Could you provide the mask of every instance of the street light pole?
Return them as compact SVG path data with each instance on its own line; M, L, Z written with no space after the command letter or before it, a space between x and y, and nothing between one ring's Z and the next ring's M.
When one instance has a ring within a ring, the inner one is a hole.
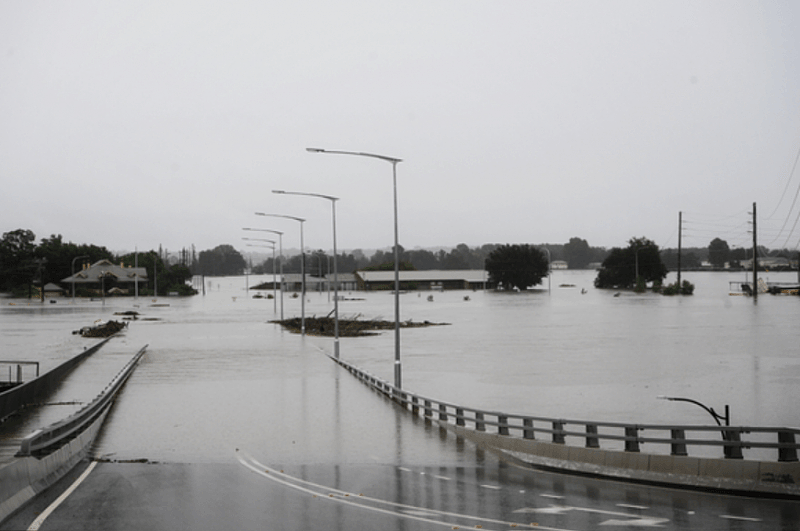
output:
M273 193L287 195L298 195L322 198L331 201L332 210L333 244L333 253L334 257L333 261L334 269L334 358L339 360L339 331L338 292L338 277L337 254L336 221L336 202L340 198L326 195L313 193L293 192L281 190L273 190Z
M394 277L395 299L395 363L394 368L395 382L395 386L398 390L402 388L402 376L400 354L400 309L399 296L400 292L399 273L399 254L398 231L398 210L397 191L396 168L397 164L403 160L401 159L370 153L320 149L321 148L306 148L307 152L316 153L337 154L357 156L380 159L391 163L393 171L393 192L394 214Z
M723 415L718 414L713 408L707 406L699 401L687 398L666 396L661 395L656 398L671 401L680 401L694 404L706 410L714 419L719 426L722 426L720 419L725 420L725 426L730 426L730 414L729 405L725 405L725 414Z
M260 241L269 242L272 246L263 246L272 249L273 259L273 290L274 312L278 311L277 310L277 306L275 270L275 240L263 239L242 238L243 240ZM254 245L246 244L249 246L256 246Z
M301 290L302 294L301 305L301 334L305 336L305 296L306 292L305 271L305 258L303 236L303 224L306 220L302 218L292 216L255 212L256 215L289 219L300 222L300 239L301 251L302 285Z
M71 265L71 269L72 277L74 277L74 265L76 260L83 258L89 258L89 256L88 255L84 255L73 258ZM76 279L72 278L72 302L74 305L75 299L75 280Z
M281 320L284 320L284 315L283 298L284 294L283 283L283 266L282 243L282 237L284 233L280 231L273 230L267 229L247 228L243 228L243 230L268 232L276 234L279 236L279 257L280 261L279 272L281 279ZM273 270L274 268L274 259L273 261Z

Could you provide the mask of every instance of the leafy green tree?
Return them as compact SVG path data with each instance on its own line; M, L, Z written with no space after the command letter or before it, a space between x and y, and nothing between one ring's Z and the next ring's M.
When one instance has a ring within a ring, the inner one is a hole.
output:
M661 259L658 246L650 240L645 238L632 238L627 248L613 248L607 258L603 261L602 266L595 280L595 287L600 288L634 288L637 283L637 263L638 265L638 274L643 282L661 282L666 278L668 271Z
M708 248L709 256L709 261L713 267L722 269L729 260L730 254L730 250L727 242L718 238L714 238L710 243Z
M515 288L522 290L541 283L543 278L548 275L548 259L544 252L529 244L507 244L499 247L490 253L486 260L485 266L489 276L489 282L500 286L504 289L511 289Z

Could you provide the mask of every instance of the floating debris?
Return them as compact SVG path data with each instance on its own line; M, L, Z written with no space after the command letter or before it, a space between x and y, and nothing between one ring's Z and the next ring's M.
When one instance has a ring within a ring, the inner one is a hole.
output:
M92 338L104 338L112 336L126 327L128 323L117 322L112 320L107 322L98 321L92 326L84 327L77 331L73 331L73 334L79 334L83 337Z
M339 319L339 337L358 337L375 335L381 331L394 329L395 325L394 321L376 320ZM306 334L312 335L333 337L335 333L335 322L333 317L305 317L305 328ZM297 317L288 319L269 321L273 323L279 324L288 330L295 333L301 333L301 318ZM429 321L416 322L410 321L399 322L401 328L414 328L446 325L450 323L433 323Z

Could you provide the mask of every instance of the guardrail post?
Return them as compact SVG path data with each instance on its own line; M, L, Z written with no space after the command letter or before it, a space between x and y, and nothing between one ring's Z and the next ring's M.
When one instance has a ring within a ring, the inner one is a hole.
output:
M475 412L475 427L476 431L485 431L484 414L481 412Z
M498 434L507 436L509 434L508 421L508 417L504 415L498 415Z
M634 426L625 427L625 452L640 452L639 442L638 437L638 433L639 429Z
M597 436L598 430L597 425L590 424L586 424L586 441L585 446L588 448L600 448L599 439Z
M553 443L561 444L565 444L565 440L564 427L565 422L561 420L552 422L553 429L552 438Z
M433 414L431 401L426 399L425 401L424 399L424 416L427 417L432 417Z
M447 421L448 417L446 407L445 405L440 403L439 406L439 420L442 421Z
M463 408L456 408L456 425L459 426L465 426L464 412Z
M412 402L411 410L414 415L417 415L419 410L418 399L417 397L412 395L411 404Z
M798 461L797 450L796 448L792 447L779 446L779 456L778 460L782 462L794 462ZM795 437L793 432L787 431L778 431L778 441L780 445L786 444L791 445L795 445Z
M523 419L523 427L524 425L523 434L523 438L528 439L535 439L533 427L533 419L525 418L527 419Z
M671 432L671 455L676 456L688 456L687 446L685 440L685 431L682 429L672 429Z
M724 455L726 459L743 459L741 440L740 433L737 429L723 428L723 440L727 442L724 445Z

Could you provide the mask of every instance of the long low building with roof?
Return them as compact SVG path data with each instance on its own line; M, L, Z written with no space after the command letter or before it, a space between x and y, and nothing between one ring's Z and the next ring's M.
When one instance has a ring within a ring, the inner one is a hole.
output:
M123 292L130 289L134 289L137 283L142 284L146 283L148 279L146 267L126 267L123 263L119 265L114 264L107 259L103 259L62 280L62 283L99 291L108 291L114 288Z
M399 271L400 290L440 290L467 289L474 290L491 288L488 278L488 273L484 270L428 270L424 271ZM394 270L390 271L356 271L355 275L358 283L358 290L394 290Z

